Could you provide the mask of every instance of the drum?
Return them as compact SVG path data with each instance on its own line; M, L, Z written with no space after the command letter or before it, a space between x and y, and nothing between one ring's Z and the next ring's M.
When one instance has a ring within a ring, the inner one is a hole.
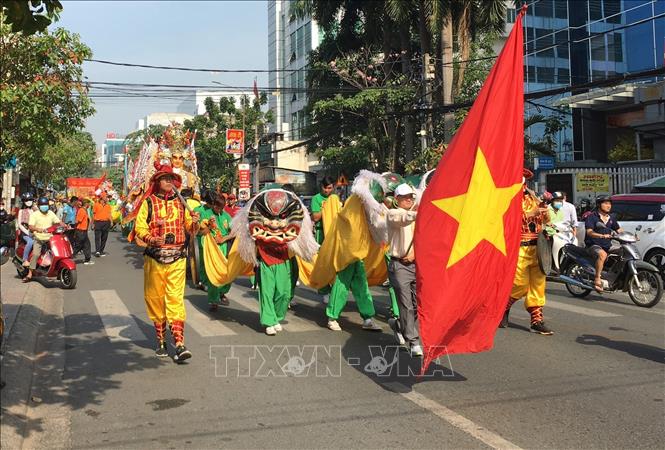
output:
M552 240L547 235L544 231L538 235L537 246L537 251L539 266L541 271L545 276L549 275L552 269Z
M199 252L199 248L197 239L192 235L189 240L189 245L188 258L190 273L191 278L193 286L197 287L200 281L199 277Z

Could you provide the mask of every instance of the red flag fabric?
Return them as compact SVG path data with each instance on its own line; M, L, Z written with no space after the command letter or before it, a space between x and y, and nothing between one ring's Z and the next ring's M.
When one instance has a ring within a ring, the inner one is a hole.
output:
M491 349L495 333L506 307L512 285L518 255L520 225L523 158L523 38L522 23L523 9L516 21L503 49L488 76L466 119L448 147L422 197L419 208L414 241L415 246L420 334L424 349L423 372L434 359L443 354L482 352Z

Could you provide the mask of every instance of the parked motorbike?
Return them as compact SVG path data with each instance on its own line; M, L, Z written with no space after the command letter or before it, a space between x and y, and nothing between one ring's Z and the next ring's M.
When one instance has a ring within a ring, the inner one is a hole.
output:
M42 253L37 262L37 268L33 272L33 277L41 276L47 278L59 280L63 288L68 289L76 288L77 278L76 264L73 259L73 250L70 242L65 234L66 228L60 225L55 225L46 230L53 235L48 244L42 247ZM13 259L19 277L24 278L28 273L28 268L23 265L23 260L17 255L22 255L26 243L21 239Z
M6 212L5 210L0 210L0 265L4 265L12 256L15 245L15 226L14 217Z
M654 266L641 260L638 252L633 243L637 241L636 236L627 232L617 233L611 230L612 247L605 262L601 276L603 291L627 291L631 299L639 307L653 307L660 301L663 293L663 283L658 269ZM595 259L586 248L578 247L568 243L563 248L564 257L562 262L560 279L565 283L567 289L571 295L581 298L587 296L595 287ZM605 228L609 232L601 221L596 228Z
M554 224L553 226L556 231L552 238L552 254L554 266L557 272L561 273L561 265L564 255L562 251L565 246L569 244L577 246L578 242L577 237L570 227L566 227L561 224Z

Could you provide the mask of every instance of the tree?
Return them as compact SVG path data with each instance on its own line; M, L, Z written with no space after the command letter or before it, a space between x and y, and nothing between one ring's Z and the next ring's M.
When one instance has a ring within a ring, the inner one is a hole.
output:
M631 161L638 160L637 148L635 140L634 133L630 132L630 133L621 134L615 145L610 151L607 158L612 162ZM641 150L640 159L652 159L654 156L653 148L647 147L642 147Z
M91 134L87 132L78 131L69 135L60 137L56 143L47 147L42 163L32 169L32 173L35 178L46 185L52 184L56 190L63 190L65 187L65 180L69 177L77 177L89 171L92 167L96 157L96 146Z
M56 0L34 0L28 1L12 0L4 2L0 5L0 11L4 16L4 22L11 26L12 32L28 35L43 31L55 20L57 20L59 12L63 9L60 1Z
M82 61L92 56L90 49L80 41L79 36L61 28L30 36L12 32L3 19L0 25L0 165L15 156L24 171L31 172L39 169L45 159L45 151L49 145L55 145L62 136L72 135L84 127L86 118L95 112L83 81Z
M149 142L151 138L157 140L162 137L163 134L167 127L163 125L150 125L146 128L129 133L125 138L124 144L127 148L129 156L132 158L136 158L145 144Z

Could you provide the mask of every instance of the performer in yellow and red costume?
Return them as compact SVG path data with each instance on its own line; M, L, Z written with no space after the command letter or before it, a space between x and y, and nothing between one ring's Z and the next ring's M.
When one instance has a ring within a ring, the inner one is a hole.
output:
M135 237L147 245L144 255L144 295L148 316L154 323L158 341L157 355L161 357L169 356L166 341L166 330L168 322L175 347L174 361L178 363L190 358L193 354L184 346L184 327L186 316L184 304L184 293L186 278L186 234L195 235L198 229L199 213L190 214L175 193L181 182L180 175L173 173L171 166L155 164L156 171L151 178L151 182L140 206L134 228Z
M546 276L541 270L538 259L537 244L539 234L543 232L550 220L547 205L533 192L524 185L522 203L522 220L520 246L516 272L510 297L505 314L500 324L501 329L508 326L509 312L512 305L521 298L525 296L525 307L531 316L531 331L543 335L552 335L553 331L545 325L542 311L545 301ZM524 183L534 175L528 169L524 169Z

